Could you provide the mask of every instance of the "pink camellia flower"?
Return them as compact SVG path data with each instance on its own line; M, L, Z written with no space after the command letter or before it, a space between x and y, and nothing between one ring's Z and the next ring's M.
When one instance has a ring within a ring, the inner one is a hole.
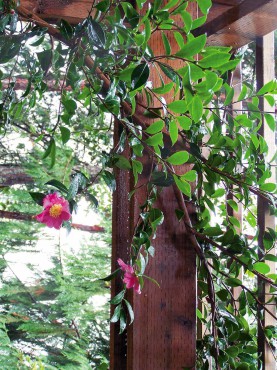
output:
M124 277L123 281L128 289L133 288L139 294L141 294L140 284L139 283L139 279L136 275L133 267L130 265L125 264L122 260L122 259L119 258L117 261L120 266L121 269L124 273Z
M43 200L43 205L44 209L43 212L35 216L36 220L47 225L47 226L51 228L60 229L61 225L62 225L63 221L68 221L71 217L68 201L63 198L58 196L56 192L45 196Z

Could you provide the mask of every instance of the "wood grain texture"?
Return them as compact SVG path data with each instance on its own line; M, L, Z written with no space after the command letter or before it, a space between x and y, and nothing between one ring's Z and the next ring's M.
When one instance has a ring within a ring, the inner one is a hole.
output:
M195 35L206 33L208 34L208 45L216 45L231 46L234 48L238 48L249 43L257 38L265 35L273 31L277 28L277 0L245 0L239 4L224 11L223 5L214 5L211 10L211 14L208 23L196 30ZM222 12L220 15L219 7L222 7ZM214 17L215 13L218 16Z
M262 38L257 39L256 50L256 69L257 89L259 89L265 84L275 78L274 42L274 32ZM265 231L269 228L275 229L276 225L276 220L270 211L267 203L260 197L258 197L257 204L257 223L259 226L258 244L259 248L258 254L261 261L263 258L265 249L263 240ZM266 342L262 327L258 323L258 336L257 340L259 357L259 368L262 370L276 370L276 362L274 355ZM272 131L264 121L259 131L259 135L263 136L268 146L268 154L266 160L270 161L276 151L275 136ZM270 286L258 278L258 297L261 302L268 302L272 297L270 294ZM264 311L261 307L258 307L258 314L261 319L262 326L276 326L276 321L269 313ZM261 98L260 103L260 109L265 111L270 112L274 115L274 107L271 107L266 100ZM273 315L276 315L276 306L268 303L267 308ZM271 269L271 273L276 273L276 265L274 262L266 261ZM276 172L272 169L272 174L268 182L276 183ZM276 255L276 247L269 252Z

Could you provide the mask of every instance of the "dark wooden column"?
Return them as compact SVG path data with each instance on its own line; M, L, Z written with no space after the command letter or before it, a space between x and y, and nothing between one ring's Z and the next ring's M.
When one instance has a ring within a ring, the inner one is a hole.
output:
M153 243L156 251L155 256L150 262L145 273L159 282L160 288L146 279L141 295L128 291L129 298L132 303L135 314L135 322L127 329L127 343L125 335L119 336L117 327L112 324L111 353L111 370L181 370L185 368L195 368L196 347L196 263L195 254L190 244L183 224L178 222L175 214L178 204L172 187L164 188L156 204L164 211L165 221L158 229L157 235ZM144 188L136 192L129 203L126 192L131 188L132 180L128 174L119 170L117 174L117 189L114 197L113 234L113 268L115 268L117 257L129 261L131 235L139 215L139 206L145 201L145 192ZM164 55L164 50L161 35L155 31L155 38L150 42L155 55ZM150 78L154 86L161 86L153 67ZM121 284L118 280L114 282L113 289L114 294L119 291ZM146 170L141 182L146 182L150 175ZM146 153L143 159L146 166L151 160ZM174 61L172 65L175 68L181 68L180 61ZM173 34L168 33L168 38L173 42ZM184 167L178 170L185 172L189 167ZM167 100L173 99L167 96ZM117 127L117 132L121 129Z

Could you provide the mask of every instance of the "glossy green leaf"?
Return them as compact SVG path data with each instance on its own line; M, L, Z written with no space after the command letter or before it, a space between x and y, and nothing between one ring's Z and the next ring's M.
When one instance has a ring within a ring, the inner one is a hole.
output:
M270 272L270 268L266 263L262 262L258 262L253 265L253 269L262 274L268 274Z
M136 67L132 72L131 76L131 80L132 88L135 90L139 88L144 85L147 81L149 77L150 72L147 63L142 63Z
M168 39L165 33L163 31L162 33L162 38L165 51L166 56L167 55L171 55L171 47Z
M275 131L276 127L276 122L273 115L268 113L265 113L264 115L266 122L271 130L274 131Z
M160 133L158 133L150 137L145 140L146 144L150 145L151 146L158 146L158 145L162 147L163 147L163 135L160 131Z
M125 290L123 290L116 295L116 296L111 299L110 303L116 305L122 302L123 299L125 294Z
M169 130L170 138L173 146L177 141L178 139L178 127L175 121L170 121L169 126Z
M147 133L152 135L157 133L163 130L164 126L165 126L164 121L160 120L158 121L156 121L151 124L145 131Z
M175 182L180 191L188 197L190 198L191 196L191 188L189 183L184 180L180 179L178 176L174 175L173 174L174 180Z
M63 126L58 127L60 128L63 145L64 144L68 142L70 138L70 134L71 134L69 129Z
M181 151L173 154L169 157L167 159L168 162L173 165L181 165L187 162L189 158L189 153L186 151Z
M191 59L195 56L202 51L206 43L207 39L206 35L202 35L200 36L199 36L186 43L175 55L178 57L184 58L187 59Z
M199 121L202 116L203 112L203 105L202 101L198 95L196 95L193 97L192 104L191 115L193 120L196 122L200 122Z
M54 180L51 180L45 183L45 185L49 185L54 187L61 191L62 192L66 194L68 193L68 189L64 184L57 180L53 179Z
M195 170L191 170L189 171L183 175L182 174L182 179L186 180L187 181L192 182L196 181L197 177L197 172Z
M185 130L189 130L191 127L192 121L189 117L185 116L177 116L176 118L181 127Z
M177 100L168 104L168 109L176 113L185 113L187 110L187 106L184 100Z

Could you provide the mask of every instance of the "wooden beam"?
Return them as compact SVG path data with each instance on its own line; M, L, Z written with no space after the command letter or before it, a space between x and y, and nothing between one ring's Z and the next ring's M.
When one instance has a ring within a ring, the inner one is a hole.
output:
M214 19L214 15L220 5L216 4L212 7L208 20L208 22L194 32L195 35L206 33L208 37L208 45L217 45L232 46L233 48L237 48L247 44L252 41L273 31L277 28L277 0L245 0L225 11L222 4L222 13L217 15Z
M40 18L56 23L61 19L66 19L69 23L74 24L78 23L88 16L90 10L93 4L98 2L91 0L45 0L41 1L33 0L22 0L20 3L23 7L32 12L40 16Z
M274 48L274 32L264 37L257 39L256 48L256 69L257 89L260 89L263 85L271 80L275 77ZM275 370L276 362L272 350L268 345L263 330L263 326L276 325L276 321L261 307L258 307L258 316L260 320L258 323L258 339L259 369L264 370ZM257 204L257 221L259 229L258 244L259 248L258 253L260 260L263 260L265 249L263 239L268 228L275 229L275 216L271 215L267 204L262 198L258 197ZM264 139L268 146L268 153L267 160L270 161L276 152L275 139L275 135L264 121L259 133ZM272 297L269 293L271 288L258 277L258 288L259 300L262 302L268 302ZM274 114L274 108L270 106L265 99L261 99L260 104L261 110L270 111ZM276 313L276 308L273 300L271 305L267 305L268 310L275 315ZM276 182L276 173L273 167L271 178L267 181L274 183ZM276 273L276 263L267 261L271 268L271 273ZM275 247L270 253L275 254L277 249Z
M157 280L160 285L160 288L146 279L141 295L128 289L128 298L132 303L135 314L135 322L127 328L127 339L124 335L118 336L118 328L112 323L110 370L173 370L185 368L194 368L196 359L196 259L194 250L191 245L185 226L177 220L174 209L179 208L173 188L163 188L156 205L164 212L165 221L158 229L156 237L152 242L155 249L155 256L150 262L146 270L145 274ZM144 204L147 194L146 185L149 181L153 161L151 153L146 152L143 157L144 171L137 185L137 190L129 202L128 197L128 191L132 189L133 185L132 175L123 170L117 169L117 190L114 196L113 205L113 245L112 260L113 269L118 268L117 257L129 262L132 236L139 217L140 205ZM154 37L149 42L154 53L165 54L161 34ZM159 77L154 67L151 71L151 80L154 86L160 86ZM118 279L113 282L113 295L119 292L122 287L122 279ZM145 117L138 101L136 113L146 124L152 121ZM174 34L165 31L171 43L174 53ZM172 63L172 68L180 68L180 61L175 59ZM115 145L119 138L120 128L116 123L116 136ZM190 169L190 164L178 169L184 173ZM174 96L168 96L168 101L173 100ZM192 207L189 212L194 212ZM125 152L128 156L128 148Z
M207 33L209 45L225 45L237 48L247 44L252 41L257 37L263 36L277 29L277 0L218 0L214 1L208 17L208 22L195 31L195 35ZM21 0L21 6L36 14L41 18L54 23L58 23L60 19L64 19L73 24L79 23L88 16L90 10L94 0L45 0L41 3L36 0Z

